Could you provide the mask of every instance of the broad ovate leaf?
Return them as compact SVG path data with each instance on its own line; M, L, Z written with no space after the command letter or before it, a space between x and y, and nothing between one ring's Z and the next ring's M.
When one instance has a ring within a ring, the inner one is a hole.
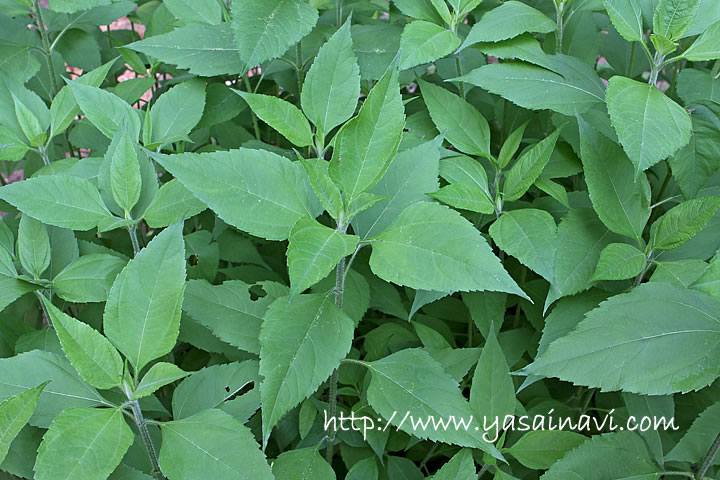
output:
M610 117L619 139L625 151L635 166L636 175L675 153L690 141L692 126L689 113L654 86L619 76L615 76L610 79L607 91L607 104Z
M442 58L452 53L460 44L460 38L453 32L445 28L429 22L419 20L407 24L403 30L400 43L402 54L399 66L401 70L407 69Z
M720 374L720 301L702 293L666 283L652 282L638 286L629 293L614 296L587 314L573 331L551 343L545 352L538 356L533 363L523 369L523 373L551 377L608 391L620 390L647 395L661 395L698 390L712 383Z
M473 225L458 213L439 204L427 202L418 202L405 209L387 229L372 239L372 251L370 266L373 272L384 280L417 289L440 291L468 291L481 290L502 291L515 294L525 298L525 294L504 269L499 260L492 252L486 241Z
M264 317L260 337L260 373L264 378L261 388L263 415L263 443L266 444L272 429L285 414L309 396L330 376L350 350L355 323L334 304L332 295L306 294L293 297L281 297L271 304Z
M175 344L179 330L181 308L185 286L185 247L182 235L182 224L175 224L159 234L129 262L116 279L110 291L104 312L104 331L109 340L122 352L138 373L149 362L171 351Z
M313 144L313 136L310 125L304 115L297 107L285 100L274 96L249 93L248 92L236 91L248 104L256 115L266 123L276 130L296 146L303 147Z
M639 250L634 246L622 243L611 243L604 248L601 253L594 273L591 280L593 281L606 280L623 280L635 277L641 273L647 262L646 254Z
M160 388L166 385L190 375L190 372L186 372L182 370L174 364L165 362L158 362L152 366L142 378L139 384L132 393L132 399L137 399L145 396L150 395Z

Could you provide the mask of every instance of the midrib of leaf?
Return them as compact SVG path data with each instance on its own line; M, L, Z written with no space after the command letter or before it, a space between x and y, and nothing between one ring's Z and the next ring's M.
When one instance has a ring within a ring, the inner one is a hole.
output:
M539 78L523 77L519 77L503 76L504 81L510 80L531 81L554 84L571 88L580 91L597 99L601 102L605 102L603 98L592 92L583 88L576 86L567 82L565 78L555 72L548 70L548 72L556 75L565 81L561 82L555 80ZM560 100L557 98L552 98L551 101L557 102ZM566 103L576 103L575 101L563 102Z
M267 16L267 20L264 24L264 27L262 32L259 36L249 56L248 57L248 61L253 60L259 47L263 42L268 33L268 29L271 21L276 15L281 8L288 0L281 0L277 5L275 9Z
M34 402L30 402L23 405L20 411L15 415L13 417L6 428L0 433L0 449L3 444L8 445L10 444L8 436L8 433L12 431L14 427L18 427L16 423L18 418L22 418L26 416L34 410L36 406ZM3 401L0 405L2 405Z
M64 397L81 399L103 404L107 406L114 406L98 398L85 397L77 395L67 394L46 389L43 390L43 394L45 393L52 394ZM17 388L24 390L31 388L24 385L20 385L4 382L0 382L0 386L1 385Z

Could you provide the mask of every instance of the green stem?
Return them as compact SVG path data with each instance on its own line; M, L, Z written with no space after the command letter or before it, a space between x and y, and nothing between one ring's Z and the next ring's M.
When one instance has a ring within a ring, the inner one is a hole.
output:
M152 476L158 480L166 480L160 468L155 447L147 427L147 423L143 415L138 401L136 400L129 403L142 440L145 446L152 465Z
M720 448L720 432L716 437L713 443L704 458L699 469L697 479L699 480L703 480L705 475L709 469L712 463L715 456Z
M251 111L252 119L256 140L261 141L261 136L257 117L253 111ZM253 93L252 87L249 80L249 76L247 74L243 76L246 89L247 93Z
M562 47L564 32L564 18L563 18L566 6L565 0L562 0L559 5L556 1L555 3L557 24L556 37L556 42L555 53L558 54L562 53Z
M336 22L338 30L341 27L342 23L342 4L343 0L336 0Z
M135 256L139 253L140 249L137 233L137 225L132 225L134 226L127 227L131 242L133 251L133 256Z
M633 42L631 48L631 55L628 68L627 75L628 77L632 77L632 73L634 65L634 59L636 51L636 42Z
M302 92L304 81L304 73L302 57L302 42L298 41L296 45L296 66L298 89L298 99Z
M48 72L50 79L52 97L54 98L58 91L57 81L56 80L56 74L52 60L52 53L48 36L40 7L38 0L34 0L33 4L36 17L37 24L40 34L48 68Z
M51 163L48 155L46 146L40 146L38 149L44 165L47 166Z
M463 76L463 72L461 63L459 55L456 55L455 60L456 64L456 68L458 77L462 77ZM461 96L464 100L465 96L465 92L464 83L461 79L458 86L460 93Z

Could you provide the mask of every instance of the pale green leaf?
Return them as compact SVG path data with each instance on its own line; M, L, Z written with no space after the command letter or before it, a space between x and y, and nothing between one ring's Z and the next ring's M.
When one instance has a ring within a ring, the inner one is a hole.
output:
M647 259L644 253L631 245L620 243L613 243L606 246L602 251L593 275L591 281L608 280L623 280L633 278L640 274L647 263Z
M343 207L343 201L341 193L337 186L327 174L328 163L322 160L313 161L309 159L300 158L300 160L315 193L325 209L334 220L339 220Z
M177 179L173 179L161 186L143 214L142 219L152 228L157 228L166 227L176 222L196 215L207 208L205 204L199 200Z
M463 448L456 454L433 476L433 480L477 480L477 470L473 458L471 449Z
M393 2L402 13L411 17L432 22L438 24L442 24L443 20L433 5L432 0L393 0Z
M604 0L603 4L614 26L618 32L625 40L633 42L644 42L644 32L642 14L642 10L638 0Z
M409 23L404 27L400 43L402 54L400 61L399 68L404 70L442 58L454 52L460 44L460 38L453 32L435 24L421 20Z
M516 442L508 449L502 451L512 456L527 468L534 469L548 469L557 461L564 457L566 453L582 444L588 438L578 433L567 431L538 430L527 432Z
M235 396L251 382L259 383L258 370L258 362L254 360L209 366L194 373L181 382L175 390L172 401L173 418L177 420L189 417L208 409L219 408L229 399Z
M612 231L637 240L641 238L645 226L650 216L650 203L651 195L650 186L646 176L642 174L635 178L632 164L618 144L605 137L579 117L581 153L586 182L594 209L605 225Z
M56 417L43 439L39 449L36 463L34 468L37 480L75 479L92 480L105 480L116 468L132 443L134 438L133 432L125 421L121 409L98 409L78 407L65 410Z
M31 417L37 405L40 395L48 383L44 383L35 387L28 389L1 402L0 403L0 464L4 461L9 451L12 442Z
M121 385L123 373L123 363L117 351L105 337L92 327L66 314L53 305L48 299L42 296L42 301L58 336L65 354L82 378L94 387L105 390Z
M608 111L614 128L625 151L635 166L636 175L675 153L690 141L692 126L689 113L654 86L638 82L624 77L615 76L610 79L607 94Z
M459 150L470 155L478 155L490 157L490 132L488 122L478 110L469 103L458 96L443 88L420 80L419 84L423 94L423 100L427 106L431 117L438 130L444 134L448 141Z
M405 120L404 109L399 89L397 68L391 68L374 86L365 100L357 116L344 125L335 143L339 156L330 167L331 176L340 184L347 199L353 199L374 186L386 172L398 149L402 134Z
M263 444L266 444L272 429L285 414L314 392L331 374L350 350L355 323L333 303L333 295L298 295L293 298L281 297L271 304L265 315L260 336L260 372L264 379L261 385L261 393L263 409Z
M297 107L285 100L274 96L249 93L238 90L234 91L244 99L259 118L276 130L293 144L299 147L305 147L313 144L313 136L310 125L304 115Z
M23 295L38 289L39 287L26 281L18 279L18 274L14 265L13 260L8 251L0 247L0 311Z
M199 23L192 23L163 34L152 36L125 46L170 64L176 65L180 68L187 69L192 73L204 76L245 74L249 67L241 58L236 47L232 30L229 24L210 25Z
M50 243L49 237L46 226L28 215L22 215L19 226L18 235L18 243L17 248L20 261L23 268L28 275L36 279L40 278L45 270L49 267L51 258Z
M514 414L516 404L515 389L507 362L493 329L491 329L482 350L480 358L475 369L470 390L470 405L478 421L483 418L483 425L490 425L497 420L501 425L506 416Z
M638 286L629 293L615 296L587 314L575 330L551 343L545 352L537 357L533 363L523 369L523 373L551 377L608 391L620 390L647 395L660 395L701 389L714 381L720 374L720 301L699 292L664 283L652 282Z
M188 22L201 22L213 25L220 24L222 20L222 11L220 3L216 0L165 0L163 3L172 14L179 19Z
M157 390L162 387L190 375L190 372L186 372L182 370L174 364L165 362L158 362L151 367L143 376L139 384L132 393L132 399L138 399L152 394Z
M479 231L458 213L448 208L435 203L419 202L405 209L387 229L373 239L370 266L373 272L384 280L416 289L440 291L469 291L480 290L503 291L526 298L525 294L503 268L498 258L494 255Z
M107 137L112 139L116 134L126 128L127 133L133 140L138 138L140 130L140 122L138 114L132 109L130 105L115 95L105 90L78 82L74 81L68 84L77 103L82 111L91 123Z
M530 187L538 178L549 161L560 133L560 129L556 131L523 153L511 169L507 172L505 182L503 186L503 196L505 201L508 202L517 200L525 194Z
M305 216L315 217L310 211L302 172L287 159L271 152L259 150L238 149L229 151L197 154L189 153L170 155L152 154L153 158L172 174L199 199L212 209L226 222L253 235L273 240L283 240L288 238L291 229L298 219Z
M566 454L563 458L553 464L547 472L542 476L540 480L605 480L611 478L620 480L624 479L649 480L658 478L661 472L652 460L643 439L634 432L618 432L594 436Z
M682 56L691 61L705 61L714 60L720 58L720 22L717 22L705 31L682 55Z
M371 371L371 379L367 391L367 400L371 407L394 426L407 433L419 438L473 448L479 448L497 458L503 458L498 450L484 439L482 430L476 430L472 425L468 428L434 428L430 423L424 426L406 421L401 423L403 416L398 412L409 412L415 419L427 419L430 415L436 419L458 418L469 419L473 414L470 405L463 396L456 381L445 372L442 366L423 350L413 348L400 351L375 362L361 362Z
M276 480L294 480L303 478L318 480L336 480L336 475L332 468L319 453L316 448L311 447L287 451L279 455L273 463L272 470Z
M159 234L131 260L117 277L110 291L104 312L104 331L109 340L125 355L138 373L150 361L170 352L174 346L178 335L185 279L185 248L182 236L182 224L175 224Z
M202 478L211 478L215 480L273 480L273 476L264 456L260 450L251 431L230 415L219 410L211 409L199 413L191 417L162 424L162 444L159 455L159 464L164 474L171 480L196 480Z
M666 250L679 247L691 239L701 231L720 207L720 197L705 197L686 201L672 208L656 221L651 228L651 246L655 249Z
M205 81L200 79L193 79L182 83L172 88L159 97L150 110L150 121L152 136L151 145L159 145L184 140L201 119L204 111L206 98L205 87ZM149 127L146 122L145 128Z
M291 296L302 292L324 278L345 257L353 253L359 241L359 237L345 234L323 225L312 219L304 217L297 222L290 234L287 252L287 261L291 286Z
M509 134L501 147L501 150L498 156L497 163L499 167L504 169L510 162L517 152L522 142L524 133L529 122L526 122Z
M281 56L290 47L299 41L312 30L318 20L318 11L308 3L300 0L233 0L232 4L233 18L232 27L235 34L236 45L240 56L249 67L254 67L264 62Z
M46 224L76 230L89 230L96 227L100 221L111 215L105 206L96 187L88 181L81 178L68 176L42 176L10 184L0 188L0 197L20 210Z
M322 135L329 133L332 129L349 119L354 113L360 93L360 71L353 48L353 41L351 35L349 19L320 49L305 79L301 97L303 111L313 124L317 126Z
M493 9L481 17L480 21L475 24L468 35L461 48L465 48L479 42L495 42L512 38L527 32L538 33L549 33L556 30L556 24L541 12L521 2L510 0Z
M489 232L493 240L502 250L516 258L523 264L550 282L554 279L554 264L557 227L553 218L550 214L544 211L535 209L522 209L503 213L491 226Z
M701 0L659 0L654 10L653 21L653 32L666 38L672 41L679 40L692 24L696 17Z
M535 186L540 190L546 193L567 208L570 208L568 194L564 186L541 175L542 176L535 181Z
M263 316L271 300L265 298L251 300L249 290L250 286L240 281L227 281L220 285L211 285L203 280L190 280L187 285L183 306L183 310L200 323L211 330L215 336L234 346L251 353L258 354L260 350L258 339Z
M110 184L113 198L120 208L129 213L137 203L140 197L142 182L135 141L128 136L124 127L114 136L106 154L105 161L110 164Z
M471 185L463 183L455 183L445 186L436 192L428 194L439 201L458 209L468 210L474 212L488 214L494 213L495 209L494 203L490 200L485 192Z

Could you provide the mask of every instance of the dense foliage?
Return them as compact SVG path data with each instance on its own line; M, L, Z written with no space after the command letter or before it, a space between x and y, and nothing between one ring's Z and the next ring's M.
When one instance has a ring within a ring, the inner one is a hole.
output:
M0 307L0 479L33 478L40 480L244 479L453 480L488 479L598 480L719 477L720 462L720 185L720 2L714 0L105 0L0 0ZM671 419L677 428L628 431L628 417ZM468 428L420 426L430 418L474 420ZM532 419L532 429L506 423L506 419ZM556 428L562 418L578 423L574 431Z

